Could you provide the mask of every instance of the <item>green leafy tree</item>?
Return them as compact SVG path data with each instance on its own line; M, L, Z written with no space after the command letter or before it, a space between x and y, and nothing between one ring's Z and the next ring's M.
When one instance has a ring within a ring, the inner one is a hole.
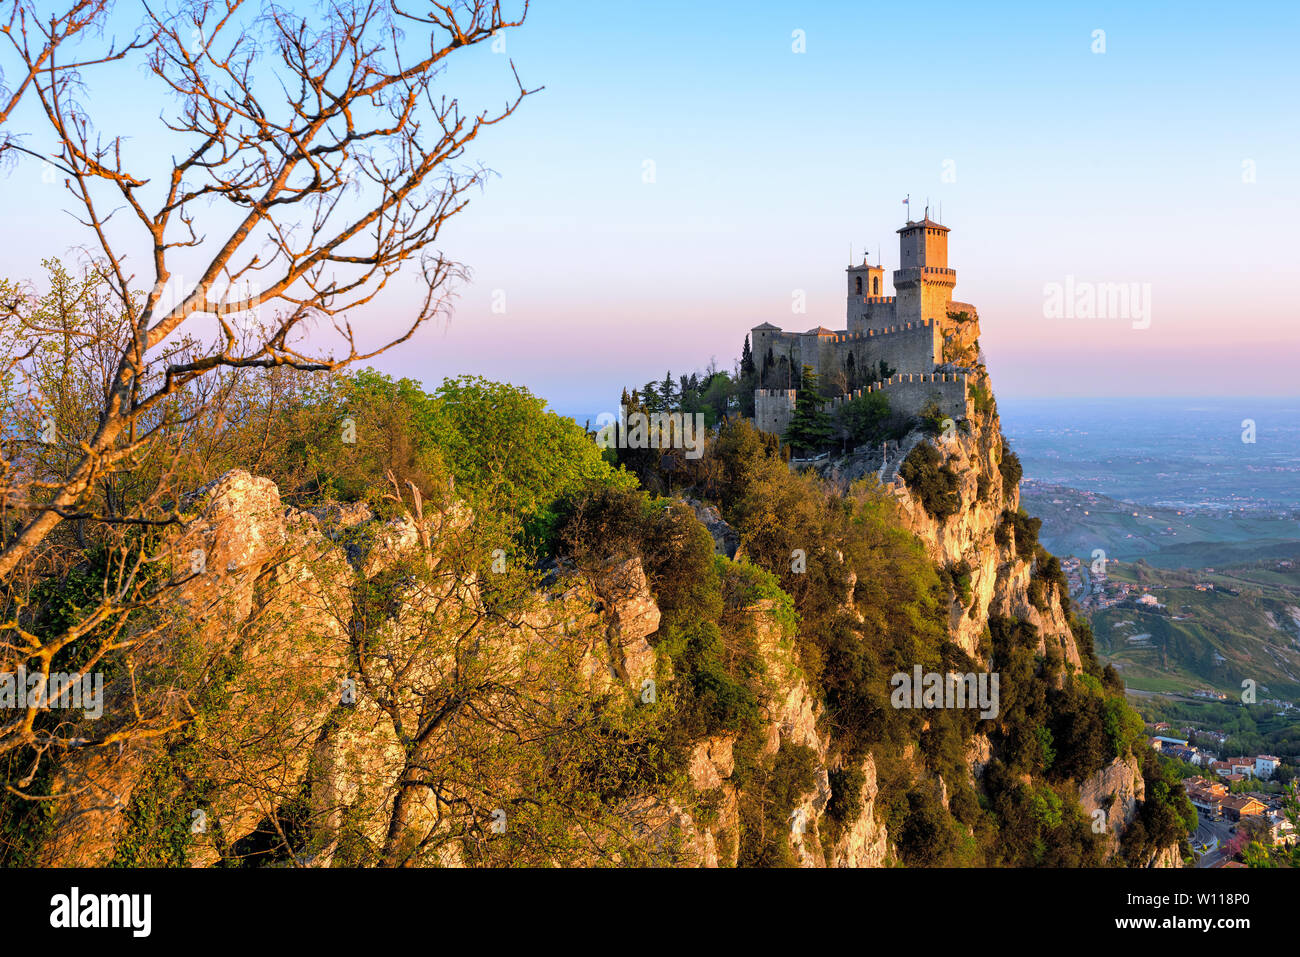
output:
M872 392L854 398L843 404L837 412L838 424L845 434L850 445L855 446L867 443L879 442L888 437L888 424L891 417L891 409L886 395L882 392Z
M731 399L737 386L726 372L716 372L704 383L699 399L700 410L706 414L706 424L711 427L717 424L727 412L731 404Z
M818 393L819 377L808 364L802 368L801 385L797 392L795 409L783 437L784 441L798 454L808 454L817 452L829 444L833 435L830 418L823 408L825 401Z
M512 531L525 528L544 537L555 516L554 507L558 500L592 484L634 489L637 480L628 472L611 468L591 438L573 421L548 410L544 401L523 388L469 376L445 380L432 396L428 424L430 439L443 456L460 489L491 514L507 517Z
M754 390L759 387L758 371L754 359L748 333L745 338L738 368L736 386L741 414L750 417L754 416Z

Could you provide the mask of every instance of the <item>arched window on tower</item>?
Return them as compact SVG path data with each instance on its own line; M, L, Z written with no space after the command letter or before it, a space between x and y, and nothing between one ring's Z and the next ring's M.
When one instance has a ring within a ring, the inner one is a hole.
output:
M860 296L863 292L863 286L862 277L858 276L856 279L856 294Z
M872 296L880 296L880 277L873 277L872 282Z

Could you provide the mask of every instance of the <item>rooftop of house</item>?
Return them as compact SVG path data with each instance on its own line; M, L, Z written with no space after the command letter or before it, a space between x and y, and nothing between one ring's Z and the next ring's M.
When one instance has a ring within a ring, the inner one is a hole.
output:
M1230 795L1223 798L1221 802L1225 807L1240 811L1258 805L1263 809L1264 803L1255 798L1248 796L1234 796Z

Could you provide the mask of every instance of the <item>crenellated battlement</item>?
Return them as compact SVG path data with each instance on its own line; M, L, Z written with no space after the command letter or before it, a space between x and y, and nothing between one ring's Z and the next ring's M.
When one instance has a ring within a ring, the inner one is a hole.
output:
M911 384L940 383L960 384L964 391L969 377L966 373L944 373L912 374L897 374L885 380L878 381L863 389L855 390L855 396L883 390L895 385Z
M926 319L916 322L911 322L879 329L871 329L859 332L846 332L836 334L834 341L838 343L845 343L863 341L925 329L933 329L936 320Z
M887 396L891 411L908 416L919 416L926 407L932 403L937 406L942 415L957 420L970 416L968 378L966 373L930 373L926 374L900 374L875 383L857 392L862 395L880 392Z

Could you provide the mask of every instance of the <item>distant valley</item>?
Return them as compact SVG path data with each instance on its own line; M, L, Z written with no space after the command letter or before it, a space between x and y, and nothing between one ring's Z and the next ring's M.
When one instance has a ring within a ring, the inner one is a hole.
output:
M1162 568L1198 568L1268 559L1300 559L1300 511L1289 509L1180 509L1120 501L1103 494L1034 480L1027 475L1022 487L1022 505L1028 513L1043 519L1040 539L1046 548L1059 556L1074 555L1091 560L1096 549L1103 549L1108 558L1130 561L1140 559Z
M1042 518L1039 540L1064 562L1076 605L1092 622L1098 656L1120 671L1134 703L1149 719L1174 701L1185 714L1240 705L1243 680L1255 682L1257 700L1300 703L1300 432L1294 427L1295 399L1221 399L1213 400L1092 400L1007 404L1007 431L1025 466L1021 505L1028 514ZM1294 725L1296 712L1265 704L1254 711L1270 721ZM1242 442L1241 423L1249 417L1258 426L1255 443Z

